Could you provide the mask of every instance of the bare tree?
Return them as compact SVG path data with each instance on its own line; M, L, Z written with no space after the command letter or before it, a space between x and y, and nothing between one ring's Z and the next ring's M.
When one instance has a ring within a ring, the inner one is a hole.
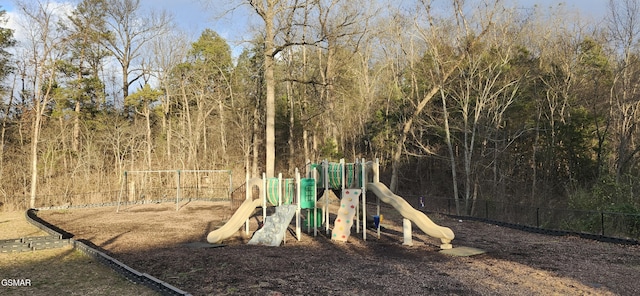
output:
M441 88L464 61L468 53L468 49L473 47L481 40L491 27L494 11L499 0L483 9L489 13L477 24L478 32L473 32L464 13L464 1L453 1L453 17L447 21L457 24L457 35L447 36L441 35L448 33L444 29L446 22L437 22L432 10L432 1L420 1L422 10L428 18L426 26L420 23L415 24L422 39L428 46L428 54L434 63L434 67L432 76L436 79L430 89L424 92L416 93L416 101L410 101L413 105L401 128L399 138L395 146L392 157L392 175L390 189L397 190L398 182L398 175L401 157L403 153L405 144L415 122L429 102L439 93ZM451 44L446 51L440 51L443 40L451 40L456 43ZM455 55L451 57L447 51L454 51Z
M5 105L2 111L2 125L0 133L0 181L4 174L5 141L6 137L7 124L10 117L10 113L12 109L15 88L17 80L17 76L14 76L11 87L7 90L3 84L0 84L0 96ZM13 37L13 30L3 27L6 24L5 11L0 9L0 80L4 81L4 80L13 70L11 65L10 67L10 60L11 56L7 49L14 46L16 41ZM4 99L5 94L7 94L8 99Z
M275 57L286 48L293 45L302 45L302 41L295 39L299 37L295 32L297 26L305 24L298 20L301 14L304 15L304 10L308 5L308 1L298 0L246 0L259 17L264 21L264 80L266 87L266 94L265 109L266 113L265 132L265 143L266 157L265 170L268 177L274 176L275 172L275 113L276 109L275 100L275 93L276 81L274 73L276 64Z
M161 104L162 112L161 121L163 133L166 137L166 146L165 151L167 159L172 157L172 121L170 120L171 108L178 95L176 89L170 85L170 74L172 70L182 62L187 54L189 42L186 40L184 32L176 31L169 31L160 38L154 39L152 43L150 62L153 69L153 75L158 79L160 86L164 93L161 99Z
M158 100L161 95L162 97L162 92L151 88L149 84L145 84L144 87L126 98L125 105L132 106L137 114L144 116L145 120L146 134L146 154L145 156L148 170L152 169L152 149L153 145L151 121L151 115L153 110L153 106Z
M476 150L479 145L479 141L487 143L491 138L489 132L493 128L492 121L497 127L502 124L502 115L512 102L517 89L517 78L508 77L507 69L513 58L513 52L508 44L494 44L487 42L487 47L480 48L470 51L464 64L460 75L447 91L455 103L454 112L461 116L460 125L454 128L461 131L461 143L463 155L462 159L464 192L463 197L465 214L470 214L477 198L478 181L477 172ZM493 51L491 57L485 54L489 51Z
M32 71L31 92L31 111L33 115L31 125L31 174L30 207L35 207L37 191L38 177L38 147L42 125L48 105L51 100L56 74L55 64L61 55L61 50L68 41L56 27L59 9L55 3L39 1L31 2L18 2L17 7L24 18L23 28L28 32L25 51L30 55L29 65Z
M608 28L611 35L615 50L621 54L620 61L616 71L611 100L612 114L615 126L617 153L615 164L617 181L627 172L633 159L640 151L640 147L634 140L637 136L637 126L640 121L640 105L637 73L640 68L640 62L637 51L640 34L640 5L639 1L627 0L616 1L610 0L609 5Z
M140 0L107 0L106 11L107 18L106 23L106 28L109 34L107 38L103 40L103 44L112 54L117 60L121 68L122 95L123 101L129 94L129 86L145 74L134 64L141 54L144 47L154 39L164 34L171 24L172 17L164 11L158 13L154 11L148 12L142 12L140 6Z
M328 113L325 120L327 129L326 133L330 141L336 142L336 154L339 144L343 146L345 133L339 131L342 119L348 116L338 111L338 94L336 89L339 79L339 72L344 78L355 52L359 50L360 43L368 28L368 23L373 13L365 13L368 7L357 1L330 0L317 2L318 19L317 23L319 34L322 38L322 42L318 44L319 52L320 74L322 89L320 96L322 101L326 104ZM340 55L341 51L352 51L346 55ZM345 59L340 62L340 58Z

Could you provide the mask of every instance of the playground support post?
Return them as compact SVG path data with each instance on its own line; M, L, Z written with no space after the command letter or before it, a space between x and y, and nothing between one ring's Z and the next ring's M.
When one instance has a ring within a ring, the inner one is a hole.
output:
M358 162L357 158L353 164L353 169L352 174L353 172L352 184L356 184L351 186L357 188L358 184L358 174L359 160ZM360 216L360 211L361 209L360 204L360 199L356 204L356 233L360 233L360 221L361 223ZM363 215L363 220L366 220L366 216Z
M246 172L245 177L245 200L248 200L253 197L251 197L253 190L252 186L250 189L251 184L249 184L249 174L250 173ZM249 235L250 228L249 230L250 223L250 219L248 217L247 220L245 222L245 234L248 235Z
M282 173L279 173L278 176L278 190L277 194L278 204L277 206L281 206L282 204L282 200L284 196L283 197L282 182Z
M295 172L295 186L296 208L296 236L298 241L302 240L301 239L301 219L300 215L301 209L301 179L299 170L296 167Z
M372 165L372 174L374 184L379 182L379 160L380 159L376 158ZM380 212L380 200L379 196L377 196L376 207L376 212L378 217L380 217L381 213ZM380 227L380 223L378 223L377 232L377 237L379 240L381 236Z
M340 175L340 190L341 194L343 193L346 187L346 171L347 167L345 163L345 159L341 158L339 163ZM358 219L358 209L356 209L356 218L355 216L356 226L357 226L359 222ZM340 199L344 196L340 196L339 199ZM358 204L357 202L356 205Z
M345 188L345 161L343 157L341 160L340 158L340 167L339 165L340 171L340 179L341 181L340 186L341 188L339 189L344 190Z
M406 218L403 218L403 245L408 246L413 246L412 237L412 221Z
M267 195L266 191L268 191L266 173L263 173L262 178L263 186L263 190L261 190L260 195L260 196L262 200L263 222L263 224L264 224L266 216L266 201Z
M363 157L360 162L359 169L360 167L360 177L359 175L362 194L362 220L363 236L363 240L366 241L367 236L366 225L367 221L366 200L366 176L365 161Z
M314 191L313 203L314 219L313 228L314 226L314 237L316 237L318 228L317 221L317 199L318 201L317 194L317 188L315 188ZM316 181L318 177L318 173L316 169L315 169L311 171L311 177ZM314 181L316 187L317 187L317 182Z
M277 188L278 190L276 196L277 194L278 203L277 207L283 206L282 205L282 200L284 197L284 193L282 189L282 173L279 173L278 176L278 183ZM283 237L283 244L286 244L286 236L287 238L286 231L285 230L285 234ZM266 222L266 217L264 217L264 218Z
M322 164L323 170L324 191L325 205L323 209L323 215L325 215L325 232L328 236L329 232L329 215L328 211L329 207L329 200L328 196L329 188L329 169L328 171L329 164L327 160L324 160Z

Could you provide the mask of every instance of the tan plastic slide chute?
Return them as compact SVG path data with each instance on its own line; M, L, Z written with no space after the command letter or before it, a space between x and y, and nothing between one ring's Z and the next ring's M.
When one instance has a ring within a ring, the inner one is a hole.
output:
M256 208L262 205L262 200L260 198L253 200L249 199L245 200L233 215L228 222L218 229L211 232L207 235L207 241L212 244L221 242L223 240L235 234L246 220L253 214ZM254 186L258 186L261 192L262 190L262 181L260 178L250 179L247 183L246 190L252 191Z
M442 243L441 248L444 249L450 249L451 247L450 241L454 239L455 235L451 229L446 227L440 226L436 224L422 212L415 209L403 198L394 194L387 186L379 182L372 183L368 183L367 188L380 198L380 200L393 206L403 217L408 219L415 223L423 232L432 237L440 239Z

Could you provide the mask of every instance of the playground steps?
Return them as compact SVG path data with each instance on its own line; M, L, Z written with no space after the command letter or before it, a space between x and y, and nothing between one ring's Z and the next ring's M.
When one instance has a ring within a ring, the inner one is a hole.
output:
M253 237L247 244L257 245L279 246L283 240L287 229L292 219L296 212L297 206L295 205L284 205L276 207L276 211L273 215L266 217L263 227L254 233Z
M39 250L59 248L70 244L70 239L61 239L56 236L40 236L38 237L28 237L16 239L0 240L0 253L4 253L25 252Z

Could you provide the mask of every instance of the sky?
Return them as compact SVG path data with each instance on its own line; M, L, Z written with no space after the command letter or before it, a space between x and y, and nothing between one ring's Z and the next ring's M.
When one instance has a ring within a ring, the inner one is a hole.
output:
M234 47L238 47L243 39L242 34L246 34L248 30L248 18L241 12L236 12L220 17L224 10L220 6L229 6L229 3L237 3L241 1L237 0L141 0L142 6L146 9L166 10L175 16L175 20L180 27L187 32L194 34L193 39L197 38L200 32L207 28L213 29L226 39ZM560 3L564 3L567 10L579 10L581 15L602 18L606 10L608 0L566 0L562 1L552 0L506 0L506 2L512 2L523 7L531 7L538 5L543 8L552 7L556 7ZM0 3L1 8L7 11L10 18L14 9L13 0L2 0ZM228 5L219 5L224 2ZM61 2L65 0L58 0Z
M245 0L141 0L142 9L165 10L174 15L174 19L178 27L188 34L191 40L196 40L204 29L211 28L225 38L231 47L234 56L238 57L244 47L243 40L249 39L249 27L262 24L254 16L248 17L251 11L246 7L225 14L224 5L228 11L230 3L238 3ZM578 10L581 16L602 19L606 13L608 0L566 0L562 1L546 0L504 0L508 3L525 8L530 8L536 5L544 9L557 6L562 2L566 11ZM14 37L19 40L17 24L11 20L15 14L13 0L0 0L0 9L7 11L9 19L7 26L16 30ZM76 3L78 0L48 0L52 2L64 3ZM65 5L67 9L71 10L73 5ZM447 0L434 0L438 2ZM37 1L35 0L23 0L27 1ZM410 0L398 0L402 1L412 1Z

